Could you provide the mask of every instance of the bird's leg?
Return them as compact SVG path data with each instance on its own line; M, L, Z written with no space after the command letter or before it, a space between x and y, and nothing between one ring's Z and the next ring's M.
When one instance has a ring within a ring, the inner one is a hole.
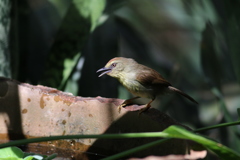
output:
M131 104L133 100L140 98L141 97L136 97L129 99L125 100L122 104L118 106L118 108L119 114L121 111L121 107L123 107L129 104Z
M146 104L146 107L145 107L139 111L139 115L143 112L147 111L151 106L151 103L155 100L155 96L150 102Z

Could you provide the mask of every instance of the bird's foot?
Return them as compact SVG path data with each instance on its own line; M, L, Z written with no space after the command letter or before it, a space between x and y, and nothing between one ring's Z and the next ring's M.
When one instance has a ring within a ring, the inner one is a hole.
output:
M128 104L122 103L123 104L119 105L117 109L118 109L119 115L121 111L121 108L127 105Z
M142 113L147 111L151 106L150 104L147 104L146 107L143 108L139 110L138 116L139 114L139 117Z
M133 103L132 102L132 101L140 97L136 97L129 99L125 100L122 104L118 106L118 112L120 113L121 112L121 108L126 106Z
M146 111L151 107L151 103L155 100L155 97L153 97L153 98L147 105L146 103L146 107L145 107L139 111L138 115L140 116L141 113Z

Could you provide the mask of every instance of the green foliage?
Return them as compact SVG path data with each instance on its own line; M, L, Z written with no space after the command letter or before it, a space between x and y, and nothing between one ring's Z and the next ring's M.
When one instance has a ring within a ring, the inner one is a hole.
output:
M1 159L5 159L8 160L6 159L18 160L22 158L23 158L24 153L18 148L16 147L8 147L6 148L0 149L0 157Z
M99 17L101 16L106 4L105 0L73 0L73 4L74 4L81 15L87 19L90 19L91 27L91 31L93 31L98 24Z
M64 90L68 80L71 78L71 75L81 55L82 50L90 33L98 26L99 19L104 9L105 5L105 0L75 0L71 2L63 1L56 1L52 0L52 4L58 9L56 14L62 13L61 16L62 23L60 23L58 31L55 38L54 44L51 46L46 63L41 84L57 88L61 90ZM72 83L77 83L75 82L79 79L78 75L77 78L70 79ZM64 10L65 15L63 15L62 10Z
M0 159L3 160L51 160L56 157L56 154L54 154L50 156L42 155L31 153L25 153L20 149L16 147L6 147L8 148L4 148L0 149Z
M20 149L16 147L6 147L8 148L4 148L0 149L0 159L3 160L50 160L56 157L56 154L50 155L52 156L47 156L38 154L30 153L25 153Z
M219 143L212 140L206 138L200 135L196 134L195 134L180 127L176 126L172 126L163 131L163 132L168 134L168 136L166 137L175 138L186 139L195 141L196 142L203 145L207 149L212 151L220 157L222 158L220 159L227 159L225 160L232 159L240 159L240 154L239 154L231 149Z
M7 77L11 77L10 61L9 50L9 31L11 19L11 4L10 0L2 0L0 3L0 41L0 76Z
M194 141L202 145L207 149L210 151L214 152L218 157L224 160L233 159L240 159L240 154L239 154L233 150L219 143L209 139L205 137L194 133L182 128L183 127L175 126L170 126L161 133L167 133L158 135L160 137L176 138L190 140ZM159 140L151 143L140 146L124 152L105 158L104 160L112 160L116 159L121 158L124 156L126 156L132 154L132 153L141 151L150 147L153 147L162 143L166 143L164 142L170 139L162 139L164 140ZM143 137L150 137L157 136L156 134L149 133L145 133L145 136ZM139 133L136 133L136 137L138 134Z
M17 145L23 145L23 144L54 140L65 139L74 139L97 138L111 139L122 138L141 138L139 137L146 138L157 137L166 138L143 145L115 155L111 156L105 159L116 159L133 154L133 153L141 151L148 148L153 147L162 143L164 143L170 139L174 138L190 140L194 141L203 146L208 150L214 152L217 156L227 160L230 159L240 159L240 155L233 150L222 144L200 135L187 130L181 127L177 126L171 126L161 132L138 133L113 134L93 135L82 135L60 136L53 136L49 137L35 138L10 142L4 144L0 144L0 148L3 147ZM54 157L57 155L52 155L48 157L39 155L30 154L23 156L23 152L19 149L15 147L7 147L9 148L4 148L0 150L0 155L8 156L11 158L23 158L21 157L29 158L32 156L35 158L41 156L44 158ZM229 124L224 127L233 125ZM224 126L219 126L220 128ZM211 129L210 127L207 129Z

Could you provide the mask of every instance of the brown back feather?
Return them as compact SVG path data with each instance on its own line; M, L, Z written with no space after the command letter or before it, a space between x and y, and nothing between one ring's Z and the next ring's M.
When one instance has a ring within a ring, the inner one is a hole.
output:
M141 65L140 64L139 68L137 68L141 70L141 74L137 75L137 77L136 77L139 83L140 83L145 86L160 86L164 87L171 86L171 84L166 80L156 71L148 67Z
M138 69L142 70L141 71L141 75L140 73L137 77L138 82L145 86L148 86L153 88L156 89L156 93L162 94L166 92L168 89L177 93L185 97L191 101L197 104L199 103L194 100L194 99L185 93L178 89L174 87L165 79L156 71L150 68L143 65L140 65Z

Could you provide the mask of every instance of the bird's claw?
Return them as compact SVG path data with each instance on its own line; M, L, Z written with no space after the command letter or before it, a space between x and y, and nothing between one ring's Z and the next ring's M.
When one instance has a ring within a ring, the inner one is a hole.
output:
M120 114L122 106L123 107L127 105L124 103L118 106L118 110L119 114Z
M118 111L120 115L121 109L121 107L123 106L119 105L118 107Z
M150 104L147 104L146 107L143 108L139 110L138 116L139 114L139 117L142 113L147 111L151 106Z

